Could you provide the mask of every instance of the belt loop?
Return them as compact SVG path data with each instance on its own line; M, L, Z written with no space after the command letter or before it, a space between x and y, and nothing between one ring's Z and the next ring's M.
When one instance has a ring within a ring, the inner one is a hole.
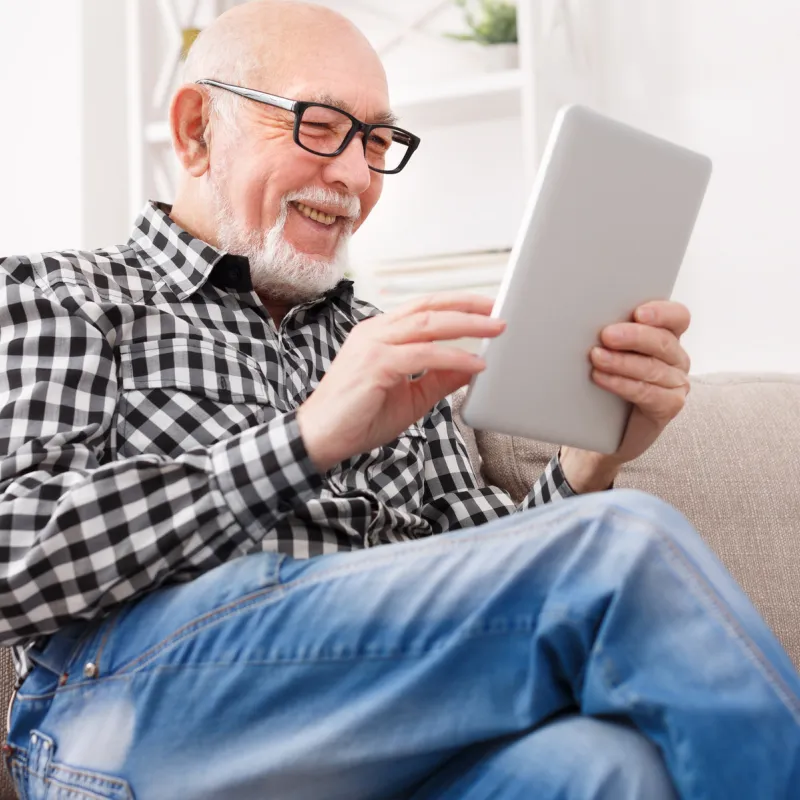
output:
M29 741L28 767L32 777L41 781L44 788L45 782L49 775L49 770L55 748L55 744L52 738L38 730L32 730Z

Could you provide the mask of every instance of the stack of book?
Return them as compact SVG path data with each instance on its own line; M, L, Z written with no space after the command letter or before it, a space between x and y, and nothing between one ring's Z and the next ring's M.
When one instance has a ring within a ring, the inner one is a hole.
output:
M369 288L365 298L385 311L389 311L407 302L427 294L450 291L464 291L496 298L510 255L510 250L499 250L442 255L383 262L371 270L367 283ZM463 339L454 343L474 352L479 349L480 341Z
M436 292L453 291L468 291L494 298L499 288L510 254L510 250L503 250L434 256L380 263L372 272L369 279L371 286L371 300L384 310L388 310L420 296Z

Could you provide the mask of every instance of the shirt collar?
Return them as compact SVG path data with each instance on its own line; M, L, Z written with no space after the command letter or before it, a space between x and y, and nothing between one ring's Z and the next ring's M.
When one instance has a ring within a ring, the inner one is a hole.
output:
M140 258L165 280L173 286L179 299L186 299L205 283L215 265L223 259L225 253L194 236L174 222L169 216L172 206L154 201L148 201L135 223L129 243L137 252Z
M207 281L216 287L241 292L252 291L249 263L247 257L226 253L201 240L182 228L170 218L171 205L149 200L136 220L129 242L141 259L153 268L164 280L172 285L181 300L188 298ZM337 299L346 306L353 300L353 283L349 280L342 280L322 297L305 305L312 306L324 299Z

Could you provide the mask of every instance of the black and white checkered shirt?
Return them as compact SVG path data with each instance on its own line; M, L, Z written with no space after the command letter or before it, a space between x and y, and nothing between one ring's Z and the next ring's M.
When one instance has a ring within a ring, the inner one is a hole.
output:
M446 400L388 445L349 459L321 476L312 464L299 433L295 412L321 379L353 326L379 311L353 297L351 282L344 281L318 301L294 307L277 328L252 289L247 260L217 250L178 227L168 216L169 206L147 204L127 245L89 252L69 251L0 259L0 645L15 645L20 676L27 670L24 647L76 619L90 619L163 583L188 580L228 560L260 550L279 551L298 558L401 541L480 524L515 511L511 498L496 487L479 488ZM555 457L521 506L526 507L573 494Z

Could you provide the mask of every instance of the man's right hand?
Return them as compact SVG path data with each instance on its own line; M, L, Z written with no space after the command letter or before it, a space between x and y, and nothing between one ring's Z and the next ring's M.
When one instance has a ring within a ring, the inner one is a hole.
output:
M490 317L494 301L484 297L463 293L442 293L417 300L389 313L362 322L353 329L318 387L298 410L297 419L307 451L320 473L352 455L369 451L394 439L411 424L422 417L440 400L468 382L472 376L485 368L484 360L459 348L439 343L464 337L493 338L505 329L505 322Z

